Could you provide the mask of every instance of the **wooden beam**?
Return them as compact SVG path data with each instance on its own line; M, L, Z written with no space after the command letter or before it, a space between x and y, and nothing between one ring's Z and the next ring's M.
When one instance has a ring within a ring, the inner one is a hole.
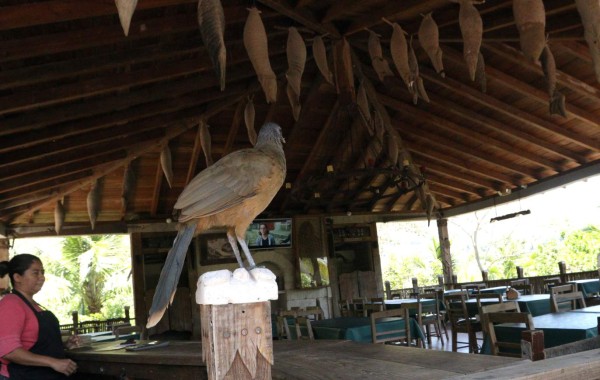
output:
M267 6L291 19L320 34L328 34L334 38L340 38L340 34L331 23L321 23L310 11L305 8L295 8L290 5L289 1L285 0L259 0L257 1Z

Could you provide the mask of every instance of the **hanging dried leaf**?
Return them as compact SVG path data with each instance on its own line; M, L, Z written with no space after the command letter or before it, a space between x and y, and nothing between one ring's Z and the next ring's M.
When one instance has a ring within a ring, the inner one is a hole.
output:
M96 222L98 217L98 213L100 201L100 190L99 181L95 180L91 185L90 191L88 193L86 201L87 205L88 214L91 225L91 229L94 230Z
M513 12L517 28L519 32L521 49L525 56L533 62L537 62L546 44L545 27L545 12L544 5L542 0L521 0L517 1L513 1Z
M482 39L483 27L483 23L480 14L473 4L480 4L484 1L464 0L450 0L460 4L459 17L459 23L463 40L463 54L471 80L474 81L476 74L478 58Z
M412 85L411 80L411 72L408 60L408 46L404 30L396 23L392 23L384 19L388 24L392 26L393 30L390 42L390 50L393 62L400 76L408 88L410 89Z
M334 85L333 78L333 73L330 71L327 60L327 54L325 45L321 36L316 36L313 41L312 50L313 48L313 55L318 68L321 73L327 82Z
M357 104L358 108L361 118L366 126L372 123L370 109L366 91L361 80L357 93Z
M208 51L211 60L220 82L220 88L222 92L225 89L226 67L226 49L224 41L224 37L225 21L223 8L220 0L199 0L198 5L198 14L197 16L203 42Z
M445 76L442 58L443 53L439 45L439 32L438 27L430 12L424 16L418 31L419 42L428 55L436 72L445 78Z
M394 167L397 165L398 161L399 148L395 136L392 134L388 134L387 143L387 155L391 166Z
M213 164L212 153L212 149L211 136L209 131L209 127L205 121L201 118L199 129L200 127L200 140L202 148L204 153L206 165L208 167Z
M244 114L244 118L246 126L248 136L250 143L254 146L256 143L257 138L257 134L254 126L255 120L255 110L253 102L253 96L249 96L245 107Z
M286 92L292 109L292 113L295 121L299 119L301 109L301 105L299 99L299 98L294 91L294 90L289 82L286 86Z
M432 194L427 194L426 199L426 204L427 208L426 213L427 211L428 227L429 225L435 208L436 209L437 208L435 199Z
M260 11L255 7L249 8L249 14L245 24L243 38L245 48L256 73L265 95L267 103L275 102L277 98L277 82L275 74L270 65L268 49L268 41L265 29L260 15Z
M306 47L302 37L295 27L290 27L288 30L288 36L286 49L288 64L288 69L285 75L291 88L299 99L301 92L301 79L305 66L307 53L306 52Z
M393 76L393 73L390 68L389 64L385 58L383 58L381 45L379 37L373 31L369 31L369 35L368 46L369 52L371 59L373 68L377 74L380 81L384 80L385 76Z
M137 4L138 0L114 0L117 8L120 21L122 28L124 32L125 36L128 36L131 20Z
M121 196L122 206L122 210L127 210L127 206L132 193L133 189L135 185L135 174L131 166L131 162L126 165L124 172L123 183Z
M419 95L418 88L418 79L420 78L418 61L412 44L412 36L408 46L408 61L411 74L410 75L410 80L411 86L409 87L409 91L412 95L414 104L417 104L418 99Z
M59 235L61 231L64 224L65 216L65 210L62 201L57 199L54 211L54 217L55 231L57 235Z
M576 5L584 27L584 37L588 45L591 55L597 81L600 82L600 2L596 0L576 0Z
M172 159L171 152L168 143L163 147L160 156L160 161L163 172L167 180L169 187L172 187L173 178Z
M544 74L547 84L547 90L550 97L549 106L550 114L558 114L566 118L565 100L565 96L556 89L556 65L554 57L548 45L546 45L540 57Z

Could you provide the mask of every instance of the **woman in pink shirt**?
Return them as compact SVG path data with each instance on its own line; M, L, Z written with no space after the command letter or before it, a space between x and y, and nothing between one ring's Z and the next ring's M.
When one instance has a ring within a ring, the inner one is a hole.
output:
M43 264L38 257L28 254L15 255L10 261L0 262L0 278L9 275L12 287L12 293L5 296L0 300L0 362L0 379L23 380L45 380L64 379L76 372L77 366L75 362L65 357L58 320L53 313L43 308L33 300L33 296L40 291L45 281ZM68 349L77 346L79 339L74 335L67 343Z

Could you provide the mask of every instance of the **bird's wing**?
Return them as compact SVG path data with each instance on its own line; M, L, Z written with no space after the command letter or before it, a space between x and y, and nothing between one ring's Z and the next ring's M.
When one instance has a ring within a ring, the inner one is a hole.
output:
M275 163L272 156L260 150L254 149L246 149L231 153L198 174L185 188L179 197L174 208L182 211L180 221L212 215L232 207L255 195L260 183L267 177L272 176Z

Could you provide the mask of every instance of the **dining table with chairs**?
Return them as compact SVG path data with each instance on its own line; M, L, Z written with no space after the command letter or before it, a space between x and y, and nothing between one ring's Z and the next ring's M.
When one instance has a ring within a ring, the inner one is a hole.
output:
M533 294L531 295L521 295L516 300L520 307L521 311L531 313L533 317L551 313L550 294ZM476 298L471 298L466 301L467 308L470 316L474 316L479 313L477 302ZM497 299L480 299L481 304L497 303ZM507 301L506 297L502 297L503 301Z

